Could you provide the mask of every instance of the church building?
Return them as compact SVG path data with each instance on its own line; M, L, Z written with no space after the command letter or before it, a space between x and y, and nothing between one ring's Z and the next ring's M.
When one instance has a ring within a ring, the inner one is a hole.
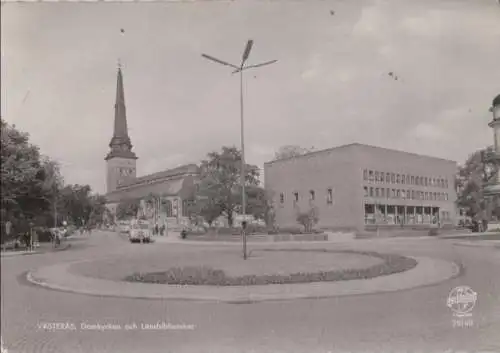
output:
M118 69L114 121L114 131L109 146L110 150L105 158L106 164L106 196L108 209L116 216L116 212L119 202L135 200L141 202L141 211L147 218L160 225L164 224L171 229L179 228L188 224L187 203L194 197L200 172L197 164L190 164L139 177L137 177L137 162L138 158L132 150L133 146L128 132L124 91L123 74L120 66Z

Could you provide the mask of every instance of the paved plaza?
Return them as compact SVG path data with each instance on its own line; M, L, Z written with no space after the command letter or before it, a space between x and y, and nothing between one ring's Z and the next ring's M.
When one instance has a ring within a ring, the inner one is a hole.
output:
M242 255L239 244L198 244L191 242L162 242L150 244L131 244L115 233L103 232L68 240L73 245L65 251L27 256L2 257L2 340L9 352L331 352L444 351L448 350L500 352L500 275L497 270L500 265L500 251L493 246L473 247L459 246L456 239L421 238L357 240L351 242L315 244L253 244L250 249L258 252L259 246L271 247L348 249L394 253L421 259L430 259L442 264L457 264L463 269L458 275L421 286L415 283L411 288L382 293L338 296L320 299L301 299L240 304L166 299L138 299L80 294L44 288L26 281L26 274L49 268L67 268L69 263L85 263L84 267L71 269L70 273L87 276L90 282L82 284L93 290L91 280L95 277L116 279L136 268L142 259L157 269L161 267L161 254L164 253L166 263L183 258L182 263L203 253L235 252L236 256ZM471 316L465 320L454 317L446 302L450 291L460 285L470 286L477 293L478 299ZM428 279L444 267L438 265L426 271ZM150 284L134 284L148 288Z

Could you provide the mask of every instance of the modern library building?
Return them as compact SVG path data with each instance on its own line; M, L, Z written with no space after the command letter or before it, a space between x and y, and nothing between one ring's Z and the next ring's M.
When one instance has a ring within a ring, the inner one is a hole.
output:
M449 160L355 143L325 150L312 152L304 155L265 163L264 169L265 187L272 194L275 207L276 222L278 226L297 226L297 213L309 211L313 207L317 212L319 220L316 227L333 228L347 228L361 230L376 224L391 226L411 225L416 226L427 226L431 224L452 225L456 224L456 191L454 185L457 163Z

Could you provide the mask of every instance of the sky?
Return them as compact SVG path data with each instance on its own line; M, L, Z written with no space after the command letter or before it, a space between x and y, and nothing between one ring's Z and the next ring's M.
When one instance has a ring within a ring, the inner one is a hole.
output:
M276 59L278 63L245 72L245 145L247 162L263 167L280 146L292 144L320 149L356 142L449 159L462 163L470 153L493 143L493 134L487 124L492 118L489 110L493 98L500 93L500 4L495 0L366 0L352 1L306 0L302 1L268 0L200 1L113 3L3 3L1 14L1 80L1 114L4 119L28 133L43 153L59 161L66 183L90 184L96 192L105 192L105 157L112 134L118 57L122 63L129 132L138 160L138 176L190 163L198 163L209 151L219 150L224 145L240 145L239 77L228 68L203 59L202 52L238 64L247 39L254 39L254 44L248 63L253 64Z

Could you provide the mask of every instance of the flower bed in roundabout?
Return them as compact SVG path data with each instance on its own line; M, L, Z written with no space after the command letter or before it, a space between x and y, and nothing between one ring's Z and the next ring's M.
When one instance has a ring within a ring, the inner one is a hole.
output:
M364 252L347 250L309 249L261 249L250 255L249 260L226 261L223 255L204 262L191 257L191 263L180 264L161 271L138 271L121 279L130 282L179 285L230 286L245 286L275 284L287 284L344 281L360 279L366 279L398 273L412 269L417 265L417 260L394 254L384 254L372 252Z

